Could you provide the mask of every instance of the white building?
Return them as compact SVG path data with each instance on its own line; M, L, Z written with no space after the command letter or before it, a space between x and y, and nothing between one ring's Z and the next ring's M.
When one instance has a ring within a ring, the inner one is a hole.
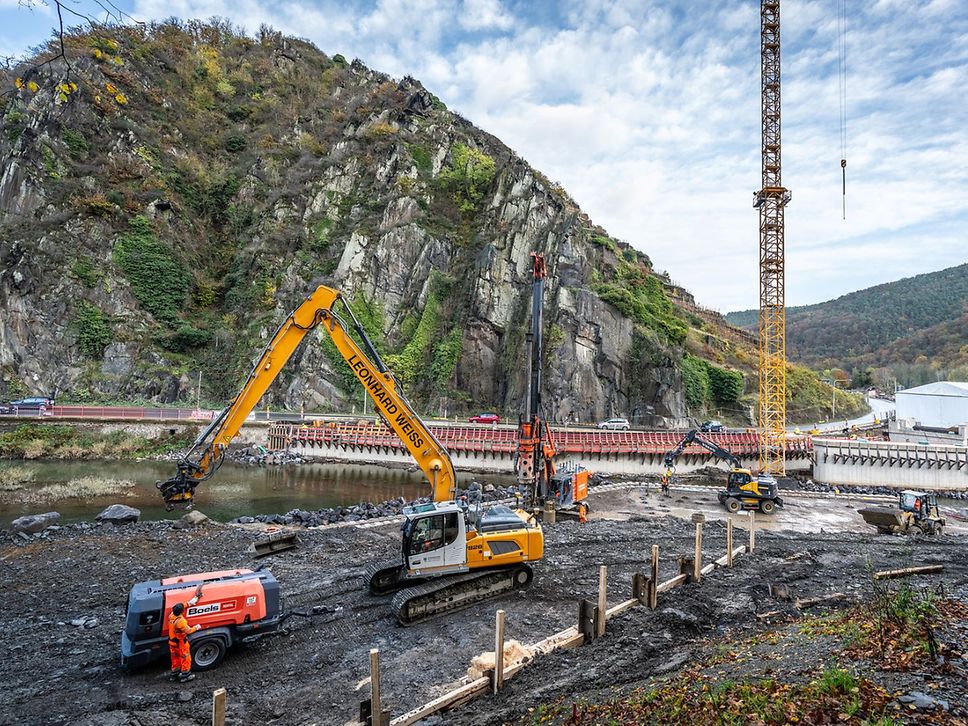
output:
M961 382L942 381L896 392L896 416L899 423L903 420L912 420L920 426L943 428L958 427L968 423L968 383Z

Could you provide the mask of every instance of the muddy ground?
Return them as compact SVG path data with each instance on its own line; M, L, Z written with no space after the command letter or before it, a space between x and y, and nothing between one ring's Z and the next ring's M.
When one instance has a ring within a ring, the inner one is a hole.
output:
M31 543L0 536L0 633L7 653L0 661L0 723L63 724L210 724L212 689L227 688L229 723L353 724L361 700L368 698L368 649L381 648L384 700L398 715L454 687L475 655L493 648L493 616L498 606L507 610L507 637L532 643L573 624L579 597L595 597L599 564L609 565L609 604L629 598L631 573L645 570L651 544L660 544L662 580L679 573L675 556L692 551L693 525L675 515L703 509L718 519L707 522L704 541L705 558L719 557L724 550L725 528L715 505L697 495L674 495L666 500L638 489L597 495L591 500L596 518L586 524L561 523L546 528L547 550L530 591L407 629L395 625L386 600L364 595L361 578L365 563L393 555L399 545L397 527L343 527L300 531L301 548L267 558L292 607L325 606L328 612L311 620L290 619L284 633L232 650L220 667L183 686L166 682L167 662L128 675L117 668L124 602L131 583L169 574L257 565L244 551L257 535L253 527L217 525L177 531L168 522L65 528ZM791 507L758 536L756 557L741 556L732 570L718 570L699 584L689 584L661 597L658 613L636 608L612 622L608 638L584 648L540 658L511 682L506 695L481 700L433 721L439 724L496 724L516 721L539 701L642 680L652 673L676 671L711 639L730 631L765 627L754 614L793 609L770 585L786 584L791 598L817 597L840 590L859 600L871 591L870 570L943 563L944 575L921 580L942 585L957 597L968 598L968 537L956 534L918 541L869 533L856 523L856 501L804 500ZM946 698L957 705L968 702L964 684L944 684ZM74 627L70 620L96 616L96 628Z

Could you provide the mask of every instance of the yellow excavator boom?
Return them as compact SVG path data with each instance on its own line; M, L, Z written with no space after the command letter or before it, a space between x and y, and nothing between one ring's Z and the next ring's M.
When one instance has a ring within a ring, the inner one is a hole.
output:
M227 448L249 415L309 332L320 326L327 332L339 352L374 403L376 409L399 437L431 483L433 500L439 502L453 499L456 491L456 475L448 452L416 414L360 325L339 292L321 285L285 319L260 355L243 387L235 399L200 435L178 465L176 477L157 484L168 507L192 505L196 485L212 475L221 463ZM363 351L350 334L344 321L333 308L340 302L367 350ZM192 461L192 454L204 446L201 456Z

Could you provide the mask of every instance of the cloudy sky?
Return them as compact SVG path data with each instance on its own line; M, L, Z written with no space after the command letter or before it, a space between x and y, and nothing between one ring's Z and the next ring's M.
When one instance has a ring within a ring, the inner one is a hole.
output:
M756 306L758 234L752 195L760 185L758 1L738 0L379 0L375 2L268 0L114 0L117 6L141 20L222 16L254 33L262 23L310 40L329 54L341 53L394 76L414 75L455 110L498 137L552 179L560 182L597 223L649 254L656 266L693 291L700 302L723 311ZM964 0L847 0L847 219L841 216L838 15L842 0L783 0L783 181L794 193L787 214L787 302L792 305L823 301L856 289L968 261L968 6ZM16 55L47 38L55 15L37 0L26 10L22 0L0 0L0 55ZM94 0L78 0L69 6L90 14L97 10Z

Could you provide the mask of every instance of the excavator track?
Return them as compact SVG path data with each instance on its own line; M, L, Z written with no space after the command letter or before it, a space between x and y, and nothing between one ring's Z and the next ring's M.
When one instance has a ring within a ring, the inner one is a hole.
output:
M366 567L364 574L364 582L371 595L385 595L424 581L420 579L416 580L406 578L406 569L400 559L395 559L372 563Z
M406 626L417 624L446 613L456 611L515 590L527 588L533 580L533 570L529 565L523 564L500 569L434 580L399 591L392 599L392 610L400 624Z

